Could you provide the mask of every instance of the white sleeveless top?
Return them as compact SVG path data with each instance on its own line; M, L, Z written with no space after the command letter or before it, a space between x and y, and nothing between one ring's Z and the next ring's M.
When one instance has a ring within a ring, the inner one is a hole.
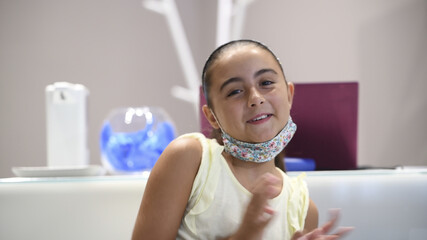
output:
M222 154L223 150L223 146L219 145L216 140L205 138L204 134L196 133L190 133L180 137L189 137L198 139L201 143L203 150L201 162L199 169L194 181L190 197L178 232L177 239L197 239L206 240L223 238L231 235L237 231L252 195L249 191L242 186L233 174ZM278 239L289 240L295 231L303 230L309 204L308 187L303 179L305 175L303 174L295 178L291 178L281 171L283 176L283 185L281 193L273 199L269 200L269 204L276 212L275 216L268 225L264 233L263 239L270 240L274 240Z

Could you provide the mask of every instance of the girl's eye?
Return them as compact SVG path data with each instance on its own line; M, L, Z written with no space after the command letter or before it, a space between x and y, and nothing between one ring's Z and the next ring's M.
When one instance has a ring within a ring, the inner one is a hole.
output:
M234 90L227 94L227 98L228 97L232 96L241 92L242 91L237 89L235 90Z
M263 86L267 86L273 84L273 81L265 80L266 81L262 81L261 84Z

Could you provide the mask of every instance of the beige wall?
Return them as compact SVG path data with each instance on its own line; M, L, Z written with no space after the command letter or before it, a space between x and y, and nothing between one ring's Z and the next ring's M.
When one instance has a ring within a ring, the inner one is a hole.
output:
M256 2L250 9L249 17L246 32L247 37L259 38L273 47L283 62L287 77L294 82L349 81L359 81L359 101L358 164L365 166L392 167L398 165L427 165L427 97L425 93L427 89L427 1L423 0L365 0L291 1L268 0Z
M98 0L83 1L51 0L20 0L14 1L0 0L0 177L12 176L10 168L14 166L42 166L46 164L44 86L56 81L65 81L82 83L90 89L89 114L89 143L92 164L100 164L98 137L103 120L113 107L152 105L163 107L175 120L179 133L197 131L199 126L191 106L170 96L171 85L185 85L184 77L164 17L143 8L140 1ZM415 165L427 165L427 97L424 93L427 87L427 0L356 0L342 1L338 0L304 1L258 0L249 6L243 37L261 40L271 46L282 60L288 79L295 82L346 81L360 81L359 122L359 165L392 166L400 164ZM216 1L181 0L177 2L199 72L204 61L215 45Z

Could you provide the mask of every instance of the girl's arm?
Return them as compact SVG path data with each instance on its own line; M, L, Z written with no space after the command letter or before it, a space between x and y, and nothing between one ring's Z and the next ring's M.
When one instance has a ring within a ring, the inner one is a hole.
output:
M171 142L159 158L152 170L148 179L139 211L136 221L132 238L133 240L140 239L151 239L155 240L162 239L175 239L191 192L193 182L197 173L201 161L202 149L200 142L196 139L186 138L180 138Z
M318 215L318 211L317 207L314 202L310 199L309 201L309 205L306 218L305 220L304 231L302 232L306 233L310 232L318 227L318 220L319 216Z

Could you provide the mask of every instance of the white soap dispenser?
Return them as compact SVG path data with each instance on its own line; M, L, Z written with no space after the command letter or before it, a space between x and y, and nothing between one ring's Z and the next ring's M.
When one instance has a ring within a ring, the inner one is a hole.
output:
M53 84L46 86L45 92L46 100L47 158L47 163L48 167L76 167L87 166L89 163L89 153L87 139L87 100L89 93L88 89L84 86L80 84L74 84L66 82L57 82Z

